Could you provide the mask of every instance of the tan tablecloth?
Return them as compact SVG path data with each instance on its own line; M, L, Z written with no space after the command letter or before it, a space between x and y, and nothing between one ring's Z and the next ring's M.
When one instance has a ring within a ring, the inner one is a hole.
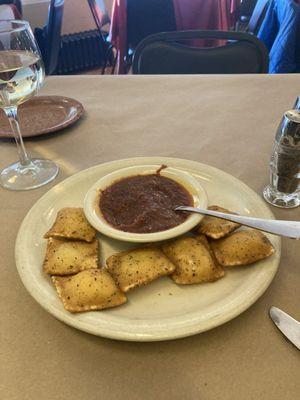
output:
M300 356L298 351L281 336L266 314L271 305L277 305L300 320L300 243L290 240L283 240L282 260L279 271L269 289L249 310L230 322L211 331L188 338L168 342L146 343L128 343L99 338L73 329L58 321L39 306L26 291L17 274L14 259L14 244L19 225L29 209L42 194L49 190L53 184L30 192L12 192L0 190L0 239L1 269L0 290L1 302L0 333L1 343L0 400L142 400L182 399L209 400L248 400L253 399L294 400L300 397ZM61 165L61 171L55 183L78 171L102 162L133 156L160 155L192 159L218 167L242 180L259 193L268 180L268 164L274 133L283 112L291 106L300 90L300 75L277 76L140 77L96 77L92 76L49 78L42 94L60 94L75 97L83 103L86 109L86 117L75 126L61 133L43 138L25 141L31 155L49 157ZM15 144L3 140L0 144L0 169L16 159ZM290 211L272 209L278 218L300 219L300 208Z

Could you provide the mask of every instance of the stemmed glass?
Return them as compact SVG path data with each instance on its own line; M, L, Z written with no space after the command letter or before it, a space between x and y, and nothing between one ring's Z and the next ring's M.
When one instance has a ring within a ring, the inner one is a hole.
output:
M17 145L17 149L19 156L19 161L12 164L2 170L0 174L0 185L8 189L15 190L27 190L39 187L49 182L55 178L58 172L58 167L54 162L44 159L30 159L25 148L20 130L17 111L19 105L26 101L35 95L42 85L44 78L44 67L38 47L28 22L15 20L0 20L0 106L4 111L9 121ZM39 118L44 118L41 114Z

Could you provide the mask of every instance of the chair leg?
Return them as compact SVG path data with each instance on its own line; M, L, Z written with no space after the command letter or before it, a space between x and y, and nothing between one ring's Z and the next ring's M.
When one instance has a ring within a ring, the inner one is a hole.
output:
M115 69L116 65L116 60L117 58L115 54L114 53L114 48L111 44L106 50L104 56L104 64L102 68L101 74L104 75L105 73L106 68L109 61L112 68L111 74L114 74Z
M101 75L104 75L105 74L106 66L107 68L107 64L108 58L107 60L107 55L105 55L104 63L101 71Z
M117 57L115 54L113 58L112 68L111 75L114 75L117 62Z
M111 75L115 75L114 74L117 62L117 59L118 55L116 49L111 45L108 52L109 52L109 54L107 58L109 58L110 62L111 67L112 65Z

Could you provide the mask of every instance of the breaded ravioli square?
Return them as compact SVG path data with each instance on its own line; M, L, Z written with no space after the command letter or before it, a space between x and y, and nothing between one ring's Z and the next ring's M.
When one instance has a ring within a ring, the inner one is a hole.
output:
M207 241L205 237L200 237L196 238L192 237L181 237L181 238L163 245L163 250L167 257L175 264L176 268L175 272L170 277L178 284L194 284L206 282L212 282L224 276L224 271L215 261L210 251Z
M150 247L148 248L141 248L123 252L113 255L107 259L106 263L107 265L107 269L113 277L122 291L126 292L136 287L145 285L162 276L171 274L175 269L174 265L164 254L159 248Z
M99 245L98 240L94 240L93 242L89 243L81 241L74 241L49 238L47 245L46 255L43 266L43 271L51 275L67 275L74 274L87 269L98 268L99 254Z
M211 256L216 267L216 270L220 270L219 271L222 277L225 273L223 267L219 264L213 251L206 236L204 235L199 235L195 238L199 241L205 246L210 253Z
M210 241L211 246L219 263L225 267L251 264L266 258L274 254L275 250L273 246L267 237L259 231L250 229L235 232L224 238L214 241Z
M46 238L54 237L55 238L62 238L76 240L82 240L87 242L91 242L95 239L96 231L89 223L85 216L82 208L64 208L58 211L56 219L52 227L44 236Z
M240 227L240 224L229 221L222 219L210 216L204 216L197 228L196 227L197 232L205 235L213 239L219 239L227 235L232 232L236 229ZM234 213L224 208L220 207L216 205L208 206L208 210L231 214L235 214Z
M58 294L66 310L73 313L96 310L100 310L117 306L124 304L127 300L126 296L119 289L110 274L103 269L91 269L80 272L76 275L60 277L58 276L52 276L52 280L56 288Z

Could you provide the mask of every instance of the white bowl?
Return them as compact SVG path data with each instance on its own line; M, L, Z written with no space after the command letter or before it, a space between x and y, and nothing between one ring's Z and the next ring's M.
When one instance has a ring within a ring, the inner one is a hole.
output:
M151 233L137 233L127 232L117 229L108 223L103 216L100 210L99 205L100 196L102 191L120 179L138 175L143 175L154 174L160 167L160 165L142 165L138 166L134 166L118 170L103 177L92 186L87 193L84 200L84 211L87 219L94 228L105 235L115 239L130 242L152 242L161 241L176 237L189 231L197 225L203 217L199 214L191 213L185 221L173 228L162 231ZM206 192L198 180L189 173L170 167L161 170L160 174L177 182L183 186L189 192L193 199L194 205L196 207L206 208L208 201Z

